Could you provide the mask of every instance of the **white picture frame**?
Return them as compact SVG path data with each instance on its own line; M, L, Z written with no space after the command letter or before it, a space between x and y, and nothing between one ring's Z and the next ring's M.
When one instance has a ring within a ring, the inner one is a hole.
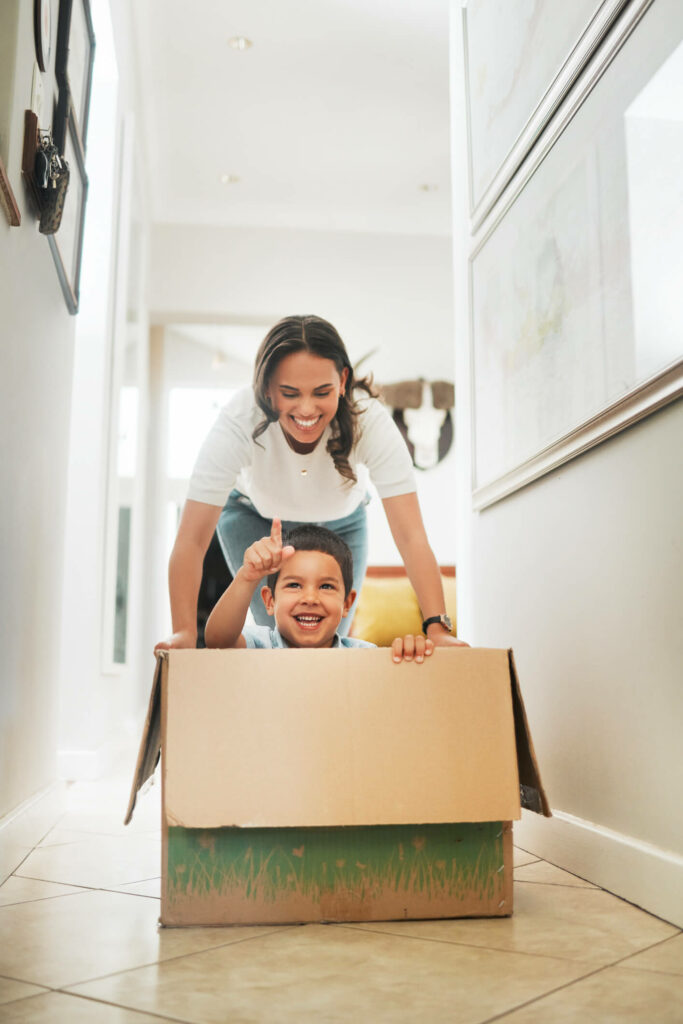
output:
M469 148L470 211L475 229L481 225L617 18L628 4L628 0L576 0L563 4L531 4L524 0L466 0L462 12Z
M661 0L638 22L638 44L630 49L626 33L619 48L610 42L593 70L592 81L597 83L578 110L552 128L553 142L542 148L532 168L509 189L495 216L476 239L469 263L473 430L473 506L483 509L683 394L683 319L679 298L683 261L678 242L683 232L683 206L679 196L683 155L683 105L674 83L683 80L683 8L673 14L669 0ZM678 120L661 104L679 103Z

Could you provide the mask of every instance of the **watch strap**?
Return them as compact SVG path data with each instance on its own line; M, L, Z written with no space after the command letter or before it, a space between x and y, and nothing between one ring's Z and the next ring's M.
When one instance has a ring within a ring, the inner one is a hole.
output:
M448 625L446 621L447 617L446 615L435 615L425 619L422 624L422 631L426 636L428 625L439 623L446 631L450 633L452 627Z

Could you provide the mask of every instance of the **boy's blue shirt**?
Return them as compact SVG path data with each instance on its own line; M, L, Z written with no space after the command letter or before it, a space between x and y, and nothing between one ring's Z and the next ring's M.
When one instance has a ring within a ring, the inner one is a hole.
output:
M269 626L245 625L242 632L245 639L247 648L258 649L273 649L278 648L289 649L289 645L284 640L275 626L272 630ZM331 648L371 648L377 645L357 638L347 637L341 637L335 634Z

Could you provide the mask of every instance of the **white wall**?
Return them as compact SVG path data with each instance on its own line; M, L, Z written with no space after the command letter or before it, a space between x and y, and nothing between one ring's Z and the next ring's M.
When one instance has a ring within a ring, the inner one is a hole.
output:
M134 118L135 90L125 72L130 43L125 22L111 21L106 0L97 0L93 7L97 45L89 136L89 168L91 183L83 253L82 298L76 333L72 414L69 444L68 503L64 541L66 550L60 658L60 695L58 771L66 779L96 778L107 770L121 743L139 726L139 715L147 697L153 663L151 639L143 633L144 450L147 415L147 324L140 292L144 286L145 204L138 158L141 131ZM126 663L114 663L113 646L119 504L131 507L131 551L129 567ZM124 382L138 386L138 433L135 441L137 472L132 480L118 478L119 390Z
M228 319L246 324L253 318L268 326L287 314L311 313L325 317L338 328L354 361L377 347L379 351L369 365L379 380L393 381L422 375L427 378L453 378L452 333L453 329L451 247L448 237L370 234L255 228L222 228L156 225L152 237L149 304L152 317L167 322Z
M47 239L40 235L20 177L24 111L30 104L34 48L32 4L22 3L18 6L17 43L13 101L11 105L7 171L22 215L22 226L11 228L0 210L0 461L0 536L2 540L2 584L0 602L1 697L0 702L0 817L13 813L24 804L51 789L55 782L56 713L59 634L66 492L65 488L73 348L74 322L67 311ZM4 829L0 827L0 880L10 868L16 851L4 845ZM46 89L52 85L53 74L45 74Z
M683 924L683 819L680 813L683 772L681 753L683 637L679 619L683 600L683 544L681 536L683 405L680 400L480 513L472 513L470 416L472 411L468 346L462 343L457 352L457 392L460 460L458 465L459 599L461 633L478 645L514 648L540 765L555 817L549 821L529 814L516 829L520 845L678 924ZM452 69L454 124L453 152L460 155L454 166L456 329L464 342L468 335L467 253L470 247L460 3L453 4ZM631 42L637 46L639 27Z

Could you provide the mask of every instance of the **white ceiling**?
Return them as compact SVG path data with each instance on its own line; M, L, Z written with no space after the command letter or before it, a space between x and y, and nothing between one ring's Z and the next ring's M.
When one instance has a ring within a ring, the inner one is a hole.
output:
M444 235L450 233L448 38L448 0L130 0L138 42L138 67L143 96L143 118L155 221ZM253 41L253 48L240 53L228 47L228 39L243 34ZM236 185L221 184L223 174L238 176Z

